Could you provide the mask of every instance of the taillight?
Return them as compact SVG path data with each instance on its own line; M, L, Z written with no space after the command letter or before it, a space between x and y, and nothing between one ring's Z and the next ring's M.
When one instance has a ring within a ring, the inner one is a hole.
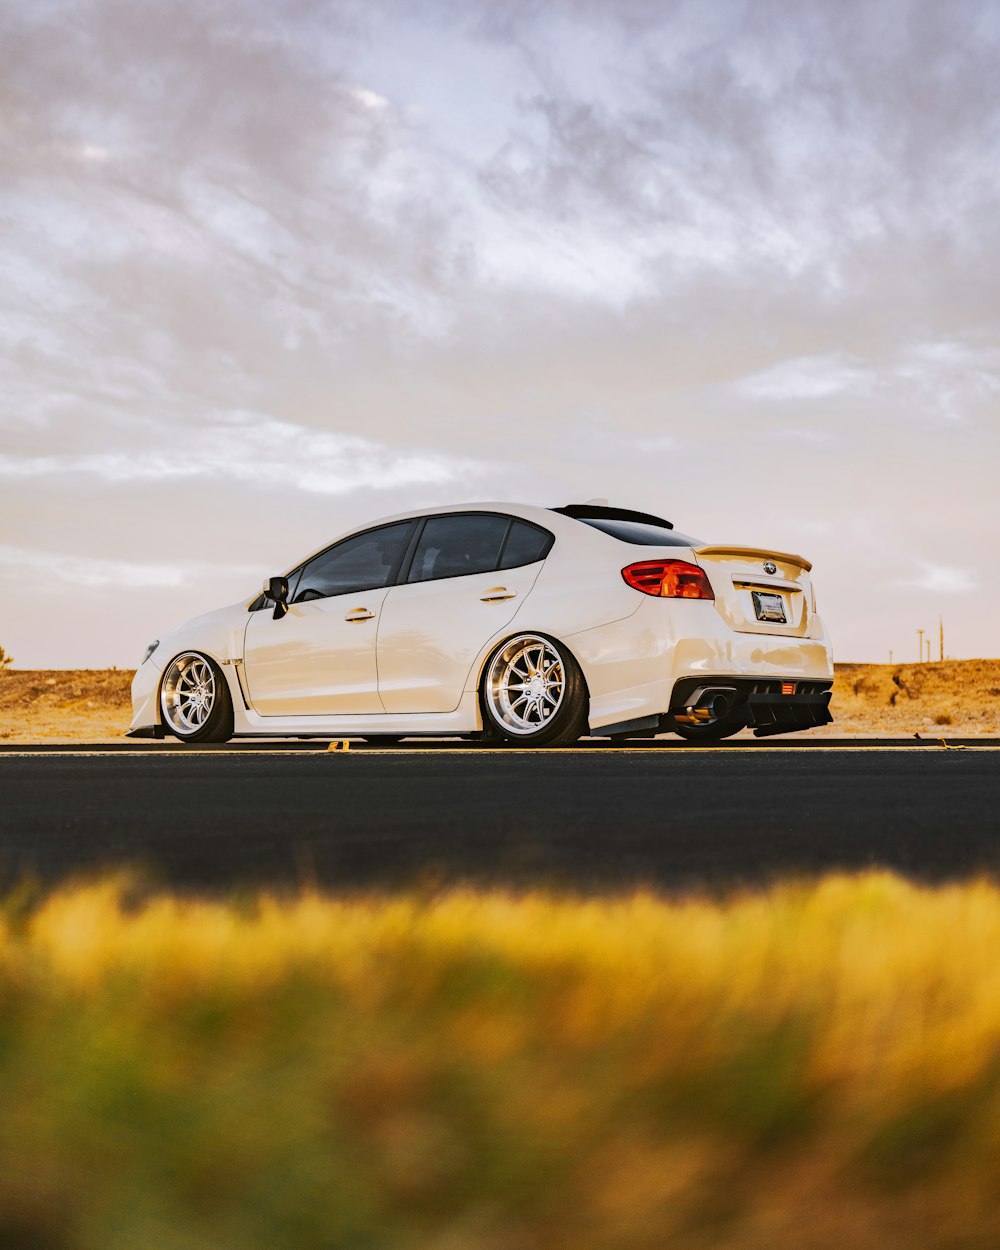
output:
M627 584L644 593L654 596L714 600L714 594L704 570L698 566L679 560L657 560L634 563L622 570L622 575Z

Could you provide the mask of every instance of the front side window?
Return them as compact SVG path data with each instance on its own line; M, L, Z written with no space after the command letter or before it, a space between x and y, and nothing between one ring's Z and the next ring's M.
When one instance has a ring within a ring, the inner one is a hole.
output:
M317 556L305 565L292 594L290 589L290 600L296 603L343 594L386 587L394 580L415 525L415 521L404 521L381 527L347 539Z
M434 516L427 519L415 553L407 580L411 583L467 575L496 570L511 518L485 513Z

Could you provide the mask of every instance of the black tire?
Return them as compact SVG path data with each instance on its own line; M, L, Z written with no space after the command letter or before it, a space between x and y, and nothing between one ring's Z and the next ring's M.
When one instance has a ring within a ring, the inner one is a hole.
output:
M182 653L173 659L164 671L161 681L159 700L163 726L173 736L186 743L222 743L232 738L234 726L233 707L227 681L218 663L201 653L191 651ZM183 696L180 692L180 683L186 671L210 672L211 682L205 681L201 683L203 687L211 689L211 701L207 715L201 723L188 728L192 721L180 711Z
M743 722L719 721L713 724L695 726L675 725L672 732L691 742L712 743L717 742L734 735L747 726Z
M589 696L584 677L576 660L564 645L543 634L521 634L507 640L495 649L484 666L480 689L480 699L484 726L482 742L501 741L507 745L523 747L560 747L572 745L587 731ZM541 710L550 696L544 693L561 683L558 701L551 714L539 721L537 728L524 727L517 715L505 720L501 710L503 689L509 698L505 676L513 671L512 665L525 664L526 682L513 692L518 693L528 681L538 680L541 694L524 697ZM530 658L533 654L540 666L532 671ZM557 665L562 675L552 676ZM546 657L551 661L549 668L545 667Z

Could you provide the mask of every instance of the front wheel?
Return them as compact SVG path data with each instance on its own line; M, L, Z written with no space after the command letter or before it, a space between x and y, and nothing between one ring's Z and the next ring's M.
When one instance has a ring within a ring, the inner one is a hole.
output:
M219 667L210 659L198 652L185 652L173 659L165 671L161 685L160 702L163 724L179 740L191 743L228 741L233 735L233 708L226 681Z
M588 699L584 678L575 659L552 640L540 635L524 634L508 640L495 651L485 668L481 691L486 740L498 736L513 745L554 747L571 745L586 731Z

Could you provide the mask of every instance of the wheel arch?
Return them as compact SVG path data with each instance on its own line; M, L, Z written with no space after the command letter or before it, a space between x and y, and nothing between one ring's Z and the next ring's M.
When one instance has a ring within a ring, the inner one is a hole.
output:
M236 666L232 660L220 658L213 648L195 644L177 647L163 664L156 682L154 704L155 724L165 728L161 699L164 681L168 672L176 659L185 654L198 654L211 662L221 674L226 684L234 717L238 717L240 713L246 706L246 700L236 670Z
M481 722L480 728L485 727L484 690L484 681L487 667L495 655L511 641L519 636L527 636L543 638L559 647L562 652L574 662L582 678L589 712L591 698L590 687L585 669L574 649L550 630L522 627L514 629L509 628L492 640L478 658L474 666L475 680L468 685L466 689L475 691L477 712Z

